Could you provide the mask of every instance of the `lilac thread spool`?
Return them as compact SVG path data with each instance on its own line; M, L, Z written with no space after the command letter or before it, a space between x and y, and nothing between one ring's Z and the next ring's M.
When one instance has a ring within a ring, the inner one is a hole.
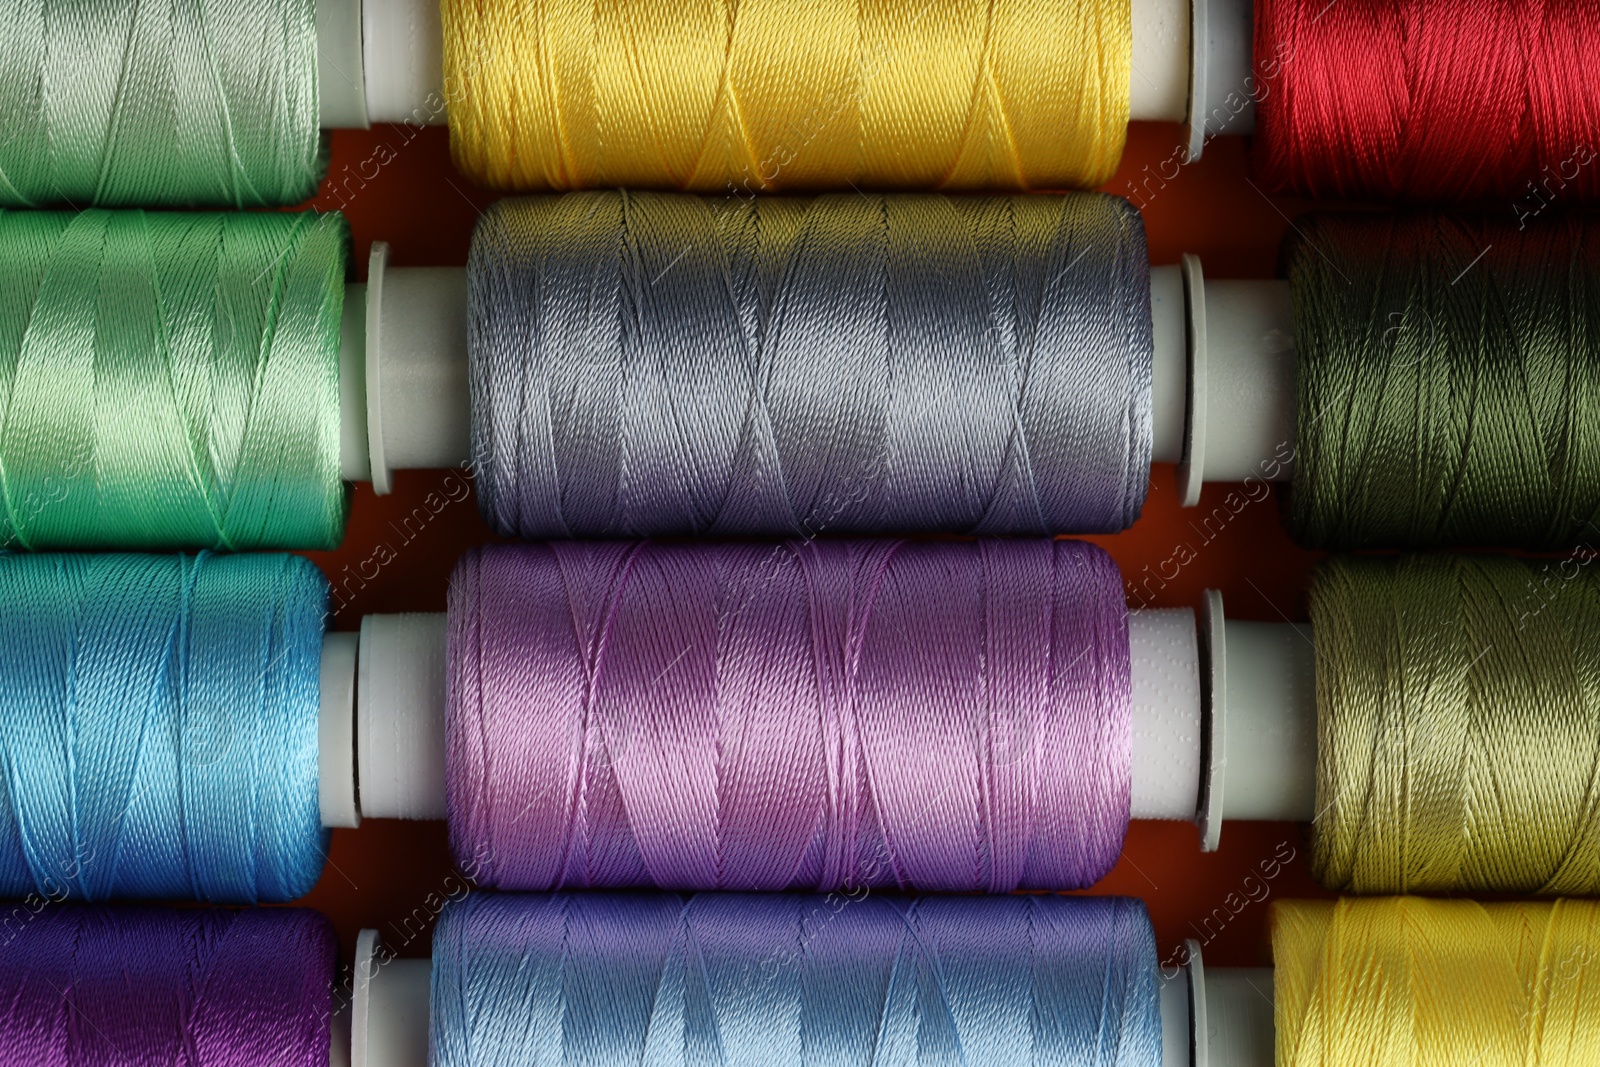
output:
M1082 887L1102 877L1117 858L1130 809L1130 673L1126 615L1119 572L1101 549L1068 541L911 542L887 540L740 544L562 543L486 546L465 556L451 586L446 775L453 847L482 884L512 889L650 886L685 889L827 890L860 886L983 892Z

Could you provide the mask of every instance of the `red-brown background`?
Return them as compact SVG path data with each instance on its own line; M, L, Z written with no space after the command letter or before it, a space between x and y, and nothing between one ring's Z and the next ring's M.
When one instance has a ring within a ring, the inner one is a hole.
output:
M1280 823L1228 823L1218 853L1201 853L1193 826L1145 822L1132 825L1121 862L1092 892L1137 895L1148 903L1164 958L1187 936L1202 939L1208 963L1242 966L1267 964L1266 899L1321 894L1308 875L1306 827ZM1209 278L1271 277L1288 218L1305 205L1263 195L1248 179L1242 139L1214 138L1200 161L1178 168L1173 155L1185 132L1174 125L1134 124L1120 171L1106 189L1135 199L1144 212L1152 263L1173 264L1184 251L1201 255ZM315 206L344 209L353 228L357 266L363 272L371 241L388 240L393 265L463 265L476 216L495 196L472 187L451 165L446 131L382 128L335 133L330 178ZM1304 620L1302 588L1314 555L1296 547L1281 529L1276 498L1250 504L1216 535L1198 529L1199 518L1218 505L1228 487L1210 487L1198 511L1178 507L1173 468L1158 466L1142 517L1129 532L1095 539L1116 558L1130 584L1188 544L1197 554L1148 605L1193 606L1204 588L1222 589L1231 618ZM394 494L379 499L365 486L358 488L345 545L335 552L309 554L349 594L334 626L353 630L364 613L444 610L448 574L461 551L491 537L471 499L449 505L415 537L397 535L397 524L448 477L445 472L401 472ZM408 956L428 955L428 930L442 898L456 888L444 824L369 820L356 830L335 830L328 869L304 903L320 908L337 926L347 962L359 928L379 927L387 944ZM366 583L351 580L350 573L384 541L397 546L399 558ZM1295 858L1269 881L1261 875L1262 864L1291 853Z

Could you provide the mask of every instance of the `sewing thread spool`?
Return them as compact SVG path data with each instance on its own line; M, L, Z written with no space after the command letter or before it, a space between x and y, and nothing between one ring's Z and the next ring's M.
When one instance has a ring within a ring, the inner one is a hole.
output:
M1551 202L1593 200L1600 192L1600 74L1589 60L1600 48L1600 22L1587 2L1515 0L1446 11L1423 0L1356 0L1329 7L1321 0L1260 0L1255 6L1258 119L1253 162L1257 176L1270 190L1299 192L1313 197L1464 202L1494 199L1514 203L1519 213L1540 211Z
M475 182L512 192L625 186L703 192L868 188L987 190L1093 188L1109 180L1120 157L1129 110L1130 12L1126 0L1021 4L939 0L927 7L901 1L870 5L823 0L805 8L805 32L796 34L795 8L773 0L700 4L688 9L669 0L636 0L600 8L585 3L487 3L455 0L442 4L446 83L461 87L450 113L456 165Z
M1600 903L1576 900L1490 903L1412 898L1276 902L1271 909L1276 1019L1276 1063L1282 1067L1411 1067L1424 1064L1476 1064L1482 1067L1584 1067L1600 1058L1600 988L1589 978L1600 948Z
M188 214L92 211L75 213L0 213L0 535L8 546L34 549L333 548L343 535L348 493L340 478L339 348L348 231L342 217L305 214Z
M1329 888L1359 892L1512 891L1583 895L1600 892L1600 699L1591 680L1600 676L1600 580L1590 568L1594 554L1557 563L1452 555L1334 558L1321 566L1310 589L1310 610L1317 652L1318 772L1313 872Z
M1523 225L1438 215L1314 215L1300 221L1284 252L1294 303L1298 401L1291 521L1296 538L1311 547L1340 548L1470 545L1540 549L1569 547L1591 537L1600 515L1600 231L1580 217L1546 217Z
M8 774L0 825L0 896L98 900L116 897L247 903L294 900L309 890L322 870L327 839L319 817L318 770L319 678L327 584L315 567L301 557L268 555L217 556L57 555L0 555L0 750Z
M499 202L479 221L469 265L473 442L483 514L501 533L525 537L616 537L672 534L810 536L820 532L1112 532L1130 525L1144 503L1151 449L1151 331L1148 263L1139 215L1123 200L1099 195L968 199L928 196L737 200L610 192Z
M191 1064L195 1067L328 1067L336 943L332 928L320 914L306 909L179 909L19 904L12 907L0 939L0 1000L8 1009L0 1015L0 1063L41 1067L99 1067L106 1064L141 1063Z
M439 1067L484 1067L488 1064L579 1057L603 1067L633 1063L692 1064L710 1047L731 1062L761 1062L787 1067L829 1063L962 1063L977 1067L1069 1063L1095 1067L1160 1067L1162 1048L1153 933L1142 903L1128 899L1037 896L911 899L721 894L473 895L444 909L434 935L429 1062Z
M1083 543L1041 540L926 543L817 541L772 545L550 544L482 547L464 557L452 580L446 777L453 849L481 885L514 889L625 887L782 890L881 887L990 892L1083 887L1103 877L1118 857L1129 813L1129 651L1119 572L1103 551Z
M0 143L0 207L35 207L48 205L273 207L298 203L312 196L326 166L326 143L318 127L316 0L209 0L201 5L168 0L104 0L88 5L71 0L9 4L0 25L0 116L8 135Z

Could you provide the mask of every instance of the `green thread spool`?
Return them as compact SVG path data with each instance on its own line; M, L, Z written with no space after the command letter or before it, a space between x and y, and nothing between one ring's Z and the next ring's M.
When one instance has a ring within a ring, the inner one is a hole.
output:
M79 213L0 212L0 538L8 546L32 549L199 549L333 548L342 539L348 492L341 479L338 357L349 229L341 216L305 213L197 214L90 211Z
M1307 546L1333 549L1462 546L1562 549L1600 531L1600 261L1600 227L1577 217L1499 223L1421 214L1309 215L1284 250L1294 307L1297 366L1296 466L1290 508L1293 534Z
M0 0L0 207L193 205L239 208L296 204L312 196L327 164L326 140L319 129L316 0Z
M1318 763L1313 873L1328 888L1353 892L1506 891L1585 895L1600 893L1600 569L1591 550L1557 561L1454 555L1334 558L1319 566L1310 590L1310 613L1317 651Z

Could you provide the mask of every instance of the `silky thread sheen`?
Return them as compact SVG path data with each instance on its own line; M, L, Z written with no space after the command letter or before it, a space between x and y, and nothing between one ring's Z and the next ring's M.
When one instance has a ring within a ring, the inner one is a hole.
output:
M1404 897L1275 902L1270 911L1275 975L1276 1067L1586 1067L1600 1061L1600 986L1591 977L1600 949L1600 902L1581 900L1494 903Z
M1317 648L1318 764L1313 873L1328 888L1364 893L1472 890L1586 895L1600 893L1600 585L1591 554L1558 562L1458 555L1335 558L1319 566L1310 588L1310 615Z
M1129 0L617 0L446 0L442 5L445 72L454 160L465 175L492 189L529 192L618 187L740 194L780 190L917 189L1016 191L1094 188L1111 179L1121 155L1129 113L1132 35Z
M348 231L342 216L304 213L200 214L91 211L78 213L0 212L0 537L7 547L35 549L332 549L343 538L348 492L340 473L339 350Z
M725 894L475 894L445 907L434 934L429 1061L434 1067L499 1067L514 1064L584 1063L596 1067L717 1067L745 1064L797 1067L879 1063L921 1067L1160 1067L1162 1050L1154 936L1143 904L1134 899L1036 896L908 899Z
M1131 524L1145 500L1152 443L1149 269L1142 222L1127 201L1098 194L996 198L856 195L719 201L673 194L606 192L500 201L479 221L469 263L469 358L480 507L498 532L519 537L766 536L927 531L1005 534L1113 532Z
M296 204L312 196L327 164L327 146L319 127L316 0L2 0L0 9L0 207L166 206L271 207Z
M35 913L18 904L8 919L0 956L0 1067L105 1067L109 1065L182 1065L186 1067L328 1067L337 943L329 922L311 909L183 909L50 905Z
M1499 201L1522 212L1538 212L1555 202L1593 201L1600 193L1600 70L1600 14L1593 0L1337 0L1259 0L1254 6L1258 110L1252 164L1257 177L1269 191L1296 192L1320 199L1368 199L1443 202Z
M227 903L283 902L307 893L321 873L327 843L318 801L318 733L321 652L328 583L307 559L284 555L241 555L0 554L0 817L0 897L190 899Z
M510 889L625 887L756 890L877 888L994 893L1087 887L1115 865L1129 816L1131 743L1129 647L1120 573L1101 549L1075 541L816 541L781 544L553 543L481 547L462 559L451 582L446 776L453 849L481 885Z
M1520 224L1445 215L1314 215L1301 220L1284 253L1294 306L1297 365L1296 465L1290 506L1293 534L1306 546L1333 549L1468 546L1560 549L1592 538L1600 520L1600 228L1581 216L1552 215Z

